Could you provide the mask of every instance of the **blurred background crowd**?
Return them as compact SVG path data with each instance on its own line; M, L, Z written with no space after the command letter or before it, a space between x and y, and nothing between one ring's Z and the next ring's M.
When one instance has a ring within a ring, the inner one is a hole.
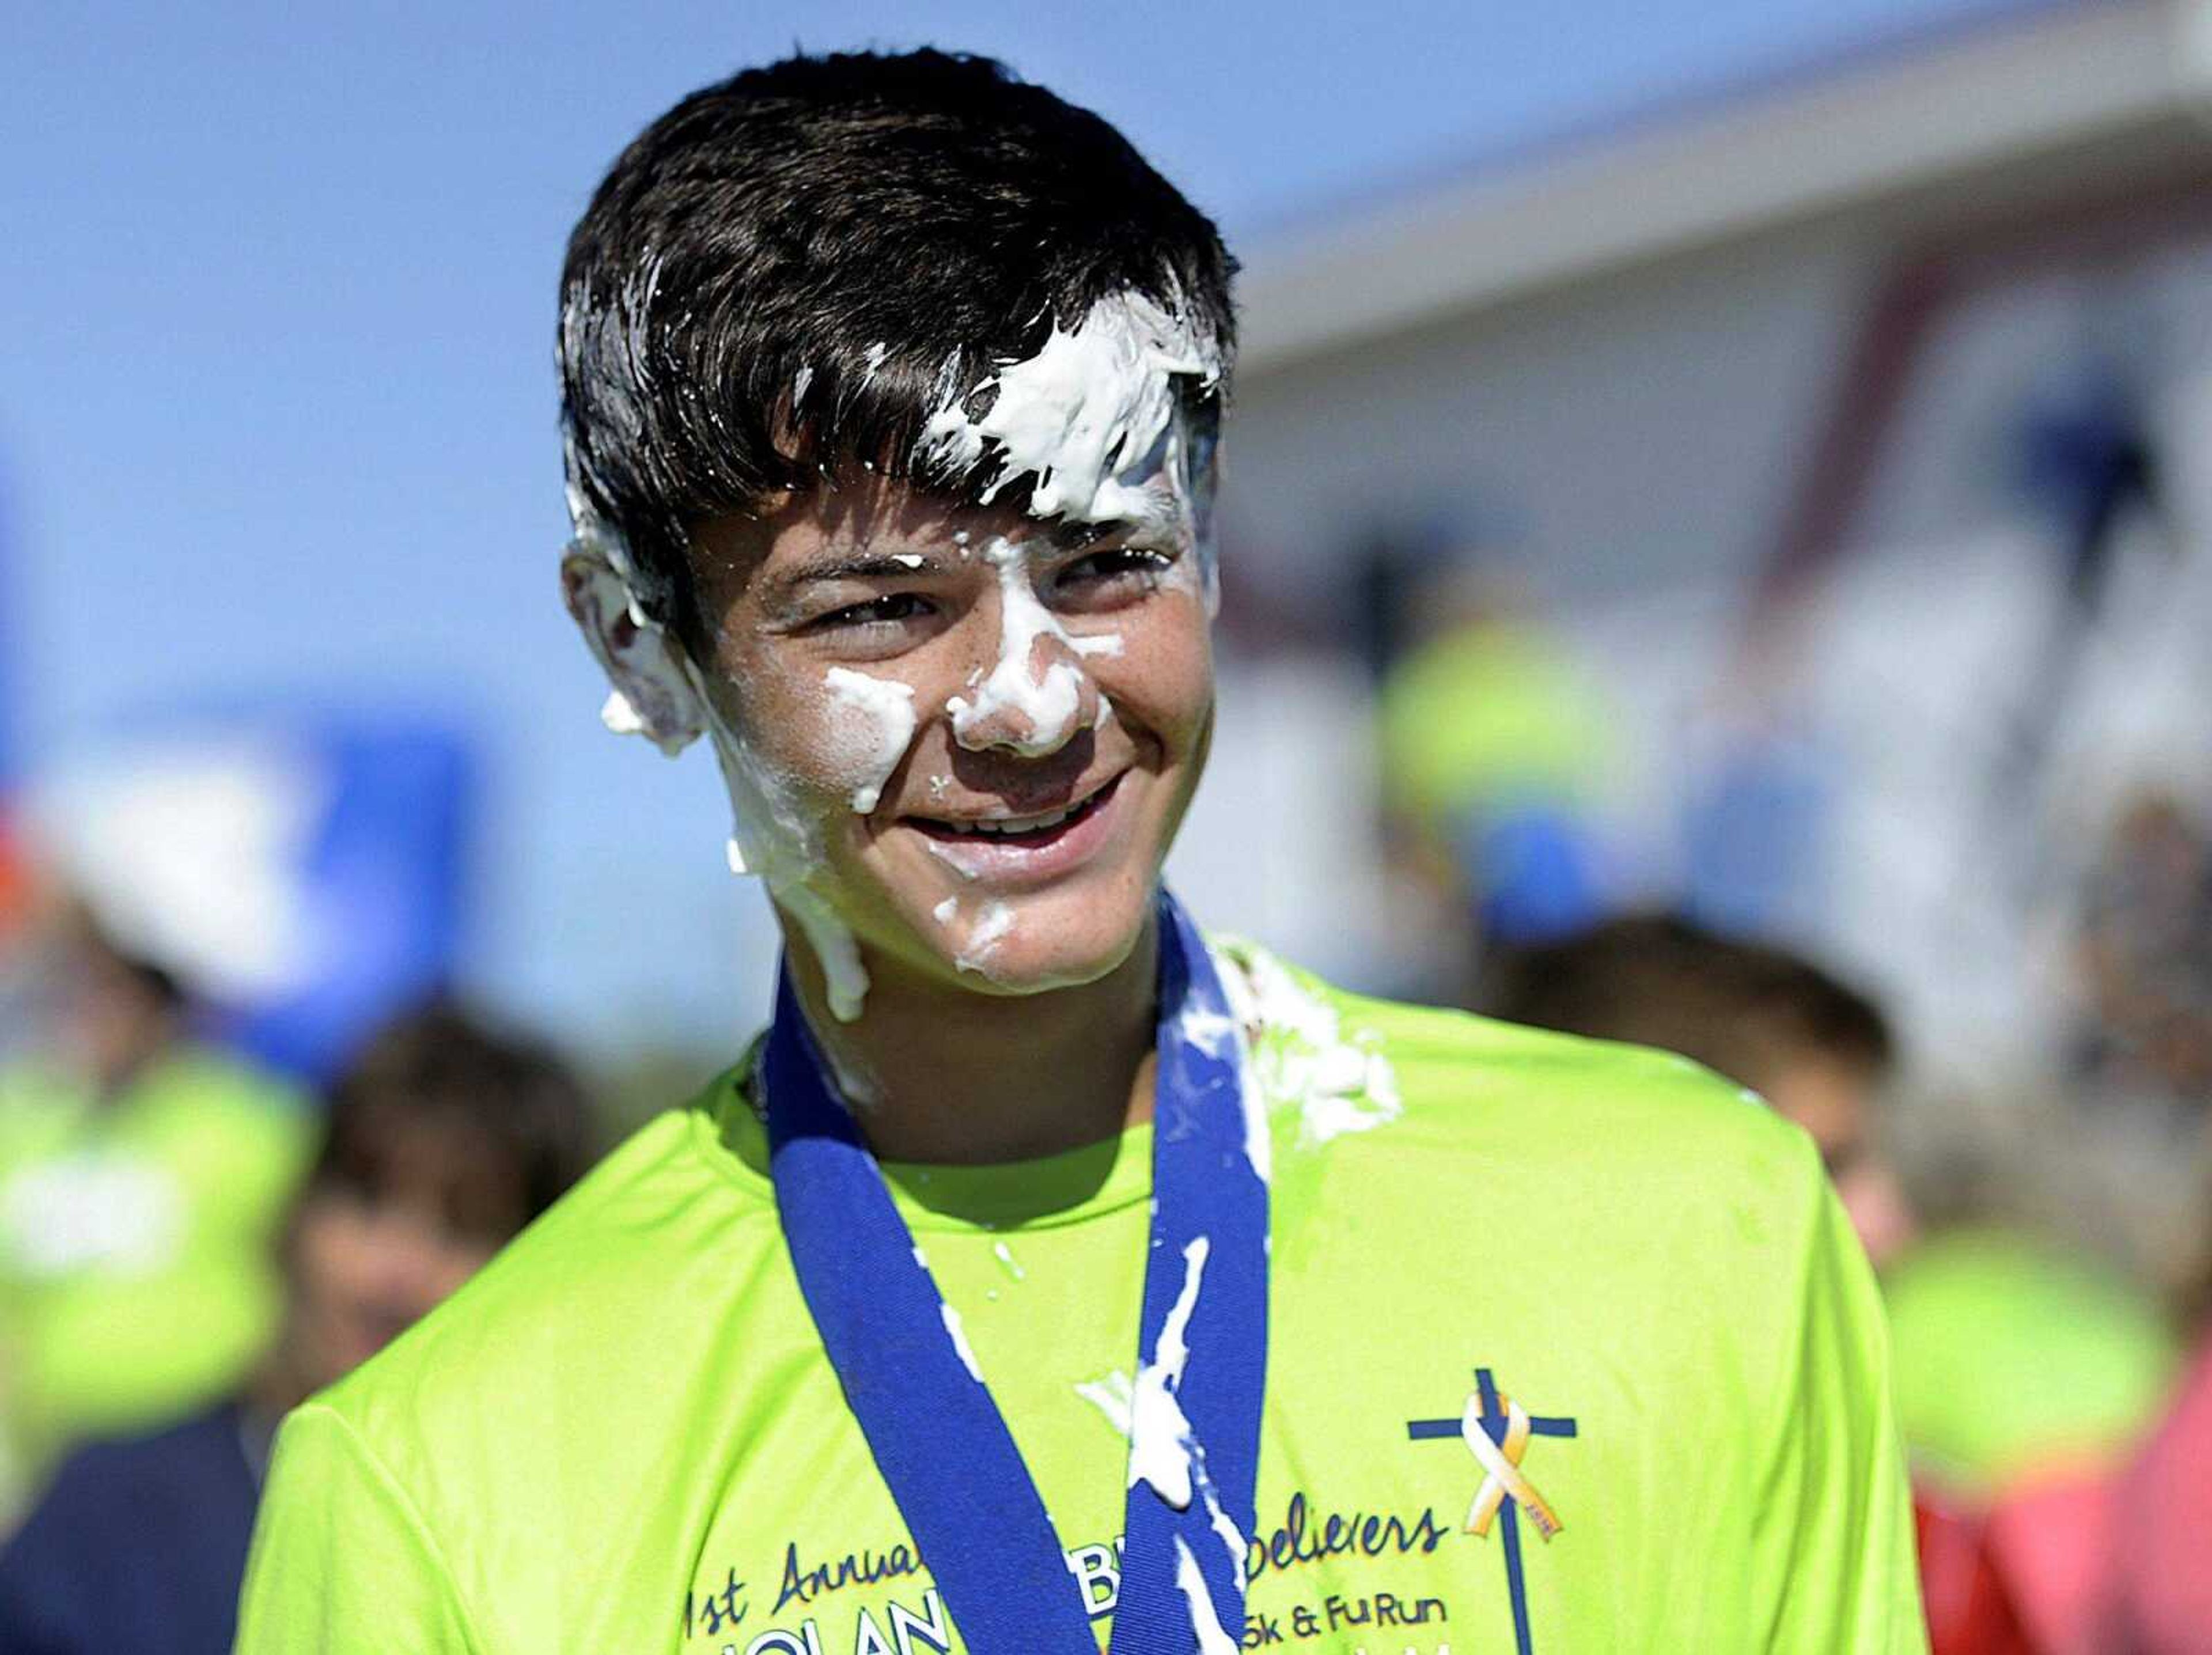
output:
M1101 21L970 26L830 9L803 42L972 45L1104 111L1224 222L1245 259L1243 344L1223 500L1222 740L1170 873L1199 913L1353 987L1685 1051L1807 1127L1883 1278L1938 1655L2212 1650L2212 9L2193 0L1856 0L1815 25L1732 2L1473 27L1456 8L1316 23L1340 96L1275 97L1298 73L1238 8L1185 23L1187 52L1117 68ZM561 529L549 357L553 272L565 227L619 143L683 89L790 46L793 24L672 5L647 21L428 22L409 49L262 22L190 34L56 20L5 75L12 250L0 253L0 1648L217 1649L270 1424L447 1293L627 1127L730 1062L765 1009L775 940L763 908L723 873L712 768L617 749L552 593Z

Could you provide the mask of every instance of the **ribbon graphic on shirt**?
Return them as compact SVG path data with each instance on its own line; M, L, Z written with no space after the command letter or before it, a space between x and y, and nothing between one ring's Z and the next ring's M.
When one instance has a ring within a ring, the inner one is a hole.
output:
M1580 1434L1578 1421L1571 1415L1532 1415L1498 1390L1490 1367L1475 1368L1476 1390L1461 1417L1407 1421L1407 1437L1415 1441L1458 1440L1469 1449L1486 1474L1466 1526L1480 1536L1486 1533L1492 1516L1497 1515L1517 1655L1535 1655L1519 1536L1517 1513L1525 1508L1547 1541L1559 1530L1559 1520L1518 1469L1531 1437L1571 1440Z
M1493 1441L1485 1427L1485 1400L1480 1390L1469 1393L1460 1426L1462 1438L1486 1474L1468 1511L1464 1529L1479 1536L1486 1536L1504 1500L1510 1495L1526 1512L1543 1540L1549 1541L1562 1527L1557 1516L1518 1468L1532 1433L1531 1418L1517 1401L1501 1392L1496 1397L1507 1421L1502 1441Z
M1247 1141L1247 1080L1241 1044L1217 1033L1237 1025L1203 940L1179 905L1163 891L1157 912L1159 965L1152 1219L1138 1340L1139 1376L1111 1655L1232 1655L1244 1630L1244 1558L1252 1530L1267 1343L1268 1187ZM816 1045L786 971L760 1070L776 1199L793 1271L852 1414L971 1655L1097 1655L1088 1609L1041 1497L969 1350Z

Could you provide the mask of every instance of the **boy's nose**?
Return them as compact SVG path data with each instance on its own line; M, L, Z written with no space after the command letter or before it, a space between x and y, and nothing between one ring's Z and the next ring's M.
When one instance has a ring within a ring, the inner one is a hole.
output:
M1005 750L1029 758L1060 751L1079 732L1095 727L1100 719L1100 697L1095 681L1067 641L1049 632L1035 636L1024 659L1002 658L968 697L956 697L949 704L955 739L969 751Z

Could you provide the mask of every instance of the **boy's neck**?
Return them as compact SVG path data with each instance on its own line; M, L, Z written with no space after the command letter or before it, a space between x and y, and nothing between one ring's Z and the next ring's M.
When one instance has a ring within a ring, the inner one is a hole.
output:
M1128 958L1105 977L1087 984L1027 995L987 995L930 980L871 959L871 983L861 1017L844 1024L830 1016L819 966L792 927L787 951L797 992L873 1153L884 1159L942 1164L986 1165L1038 1158L1095 1143L1151 1118L1153 1103L1158 922L1150 920Z

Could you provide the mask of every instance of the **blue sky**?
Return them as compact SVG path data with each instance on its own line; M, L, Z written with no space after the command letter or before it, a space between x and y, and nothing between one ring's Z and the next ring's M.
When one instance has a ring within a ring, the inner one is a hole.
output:
M718 795L704 758L675 767L598 732L598 689L554 598L554 556L563 537L550 358L554 283L565 232L615 150L653 115L696 84L789 48L933 43L988 52L1112 119L1248 249L1281 227L1518 145L2001 6L1989 0L1594 1L1577 8L1432 3L1361 8L1256 3L986 9L943 4L391 4L313 8L234 3L16 8L0 76L0 545L1 672L30 764L48 766L157 708L306 697L451 708L485 736L492 787L477 974L504 996L581 1028L700 1031L757 1002L720 980L759 964L741 899L721 890Z

